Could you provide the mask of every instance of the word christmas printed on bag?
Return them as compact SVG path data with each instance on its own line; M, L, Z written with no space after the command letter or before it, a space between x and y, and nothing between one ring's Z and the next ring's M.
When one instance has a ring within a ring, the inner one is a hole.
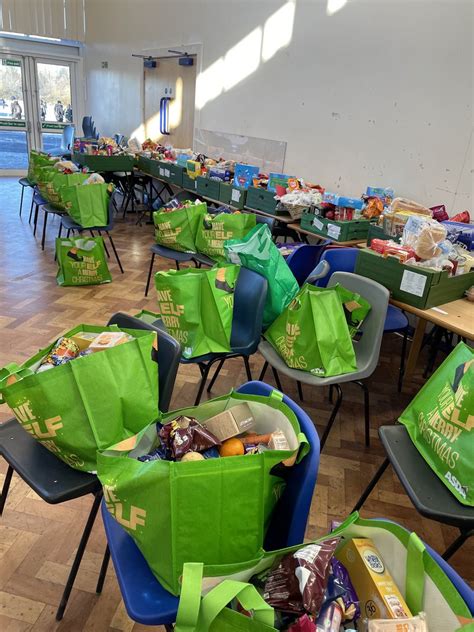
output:
M116 495L115 488L114 486L104 485L103 488L105 502L108 510L121 525L128 529L135 531L138 526L145 526L146 512L147 511L130 504L128 519L125 515L124 505Z
M77 272L72 278L72 282L76 284L86 283L93 279L95 279L100 282L104 278L98 273L98 269L101 265L101 261L97 260L93 257L81 255L81 260L70 262L70 266Z
M303 369L307 368L307 363L303 355L298 358L294 357L294 345L297 338L300 334L301 330L298 324L286 323L285 332L286 330L286 335L279 336L276 340L276 343L280 352L287 362L290 368Z

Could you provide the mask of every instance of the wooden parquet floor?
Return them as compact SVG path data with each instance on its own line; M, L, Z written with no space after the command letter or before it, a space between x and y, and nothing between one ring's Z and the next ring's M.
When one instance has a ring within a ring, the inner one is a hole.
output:
M103 527L98 516L63 622L56 624L54 616L71 562L90 509L91 497L55 506L47 505L15 475L0 526L0 629L4 632L39 632L57 630L97 632L113 631L136 632L150 628L133 623L126 615L112 567L100 598L94 592L105 543ZM154 290L144 299L144 288L149 261L149 245L153 239L152 226L136 226L133 216L117 222L113 233L126 273L121 275L115 262L110 263L113 280L111 284L86 288L63 288L56 285L53 247L58 223L49 225L46 249L42 253L39 237L34 238L28 221L29 195L25 195L23 218L18 217L20 187L13 178L0 178L0 367L11 361L22 362L63 331L81 322L103 324L115 311L134 313L142 308L155 309ZM345 387L343 405L322 457L307 533L309 538L326 533L331 520L345 518L382 461L384 453L377 436L377 426L393 422L422 383L421 368L402 396L395 392L401 339L386 335L383 343L380 365L370 382L372 447L368 450L363 447L363 410L361 392L354 386ZM382 516L393 519L414 530L440 553L458 535L455 530L421 518L415 511L396 478L389 469L363 508L362 515L369 517ZM199 379L198 368L181 366L174 391L174 407L192 404ZM312 392L306 386L304 406L321 431L329 414L327 392ZM246 380L241 360L226 363L212 394L223 394ZM471 540L452 559L452 565L468 581L474 581L473 558L474 544ZM263 360L257 354L251 361L252 370L257 377ZM284 391L297 400L295 384L284 380ZM0 423L11 417L4 405L0 410ZM3 461L0 465L0 486L7 467Z

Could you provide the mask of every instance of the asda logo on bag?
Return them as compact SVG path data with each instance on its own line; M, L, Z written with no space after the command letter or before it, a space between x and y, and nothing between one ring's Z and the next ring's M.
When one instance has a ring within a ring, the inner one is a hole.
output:
M114 486L103 485L104 497L108 511L110 512L121 525L130 530L135 531L138 526L145 526L146 510L140 508L132 505L131 504L128 510L116 495Z
M453 474L449 471L445 473L445 478L456 491L465 499L467 498L467 487L461 485L461 484Z

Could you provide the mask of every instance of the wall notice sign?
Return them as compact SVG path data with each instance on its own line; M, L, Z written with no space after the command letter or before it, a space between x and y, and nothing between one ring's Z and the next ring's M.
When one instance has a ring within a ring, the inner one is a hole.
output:
M240 200L241 195L241 191L237 189L232 189L231 198L231 200L235 202L239 202Z
M159 174L160 176L164 176L164 169L160 167L159 170Z
M324 225L323 224L322 222L315 217L312 222L314 227L318 230L322 230Z
M333 224L328 223L327 228L327 232L328 236L334 239L338 240L341 232L341 227Z
M425 285L426 285L427 277L421 274L405 270L403 274L402 280L400 286L400 290L404 291L411 294L421 297L423 296Z
M170 177L170 173L169 169L164 169L164 176L168 178Z

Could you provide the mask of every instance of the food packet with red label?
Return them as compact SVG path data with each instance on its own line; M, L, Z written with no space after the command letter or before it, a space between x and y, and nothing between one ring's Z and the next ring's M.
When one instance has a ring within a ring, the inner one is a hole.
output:
M221 445L220 441L194 418L181 415L161 428L159 432L160 438L166 447L168 447L173 458L178 460L188 452L202 452L212 447Z
M327 584L330 567L330 562L340 538L330 538L319 543L307 545L294 553L286 554L270 572L266 581L264 589L264 599L273 607L282 611L300 614L308 613L316 616L321 608Z

